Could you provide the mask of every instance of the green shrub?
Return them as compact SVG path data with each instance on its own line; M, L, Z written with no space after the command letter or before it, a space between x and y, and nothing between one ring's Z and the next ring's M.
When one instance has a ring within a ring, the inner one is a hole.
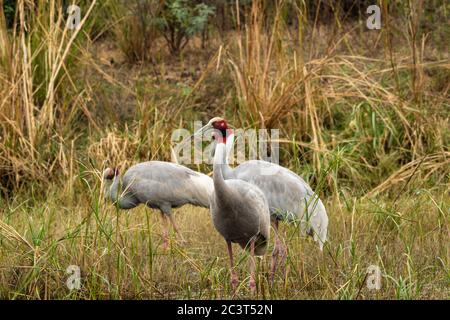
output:
M180 53L188 43L191 37L203 31L207 25L209 17L214 14L215 8L204 3L199 3L194 6L190 5L188 1L184 0L171 0L166 2L162 11L161 15L157 20L157 24L166 41L171 54L176 55Z
M151 50L158 35L158 31L155 25L155 20L159 13L161 8L159 0L144 0L122 1L115 0L108 3L108 11L114 22L111 29L115 40L121 50L127 58L129 62L145 61L151 59Z
M8 28L12 27L14 19L15 12L15 8L16 4L15 1L9 0L5 0L3 3L3 11L5 16L6 24L8 27Z

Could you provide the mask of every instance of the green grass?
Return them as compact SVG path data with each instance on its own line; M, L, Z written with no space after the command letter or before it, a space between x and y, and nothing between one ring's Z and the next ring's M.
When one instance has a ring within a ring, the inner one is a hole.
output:
M159 213L142 206L128 211L119 210L99 198L99 183L76 192L75 199L69 199L56 188L52 188L45 199L17 197L0 211L2 217L0 264L0 297L8 299L73 299L168 299L179 298L215 299L219 298L302 299L447 299L449 295L450 268L449 241L449 213L450 203L446 188L415 189L401 195L396 202L390 197L359 198L344 190L340 194L323 199L330 218L329 241L322 254L311 239L300 237L295 226L282 225L281 233L288 250L285 276L279 268L273 286L268 281L272 240L269 251L263 259L258 259L257 282L258 293L252 297L247 288L248 266L247 253L236 248L238 274L241 281L237 295L233 296L229 283L228 259L225 242L213 227L208 210L188 206L175 210L175 216L188 243L180 245L172 233L170 247L166 250L162 249L161 228ZM369 290L364 283L367 268L371 265L379 266L383 275L381 290ZM65 284L69 276L65 271L70 264L81 267L82 285L80 290L69 290ZM5 228L11 228L18 236L8 236Z

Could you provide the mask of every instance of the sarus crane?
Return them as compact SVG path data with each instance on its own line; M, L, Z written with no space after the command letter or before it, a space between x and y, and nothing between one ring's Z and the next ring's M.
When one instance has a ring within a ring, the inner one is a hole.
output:
M252 293L256 291L255 276L255 259L254 255L263 255L267 249L270 230L270 214L267 201L262 191L256 186L245 181L236 179L224 179L223 174L226 164L223 160L226 155L226 127L220 127L220 123L217 123L217 128L219 133L214 132L217 143L216 145L213 166L213 176L214 190L210 200L210 207L213 223L216 229L226 240L230 262L230 275L232 290L236 290L238 279L234 269L234 264L232 248L232 243L237 243L244 249L249 250L250 256L250 272L249 287Z
M278 221L283 221L300 223L300 229L303 235L307 234L313 237L322 252L323 246L327 239L328 218L325 207L317 195L307 183L299 176L292 171L277 164L261 160L249 160L239 165L233 169L228 164L229 153L233 150L234 136L233 131L224 119L219 117L214 117L206 125L197 131L194 135L205 134L210 131L219 128L226 131L226 154L222 154L223 160L226 164L222 166L222 174L225 179L237 179L248 182L259 187L267 199L272 219L272 224L275 230L276 237L274 250L272 256L271 279L274 276L279 255L281 255L281 260L286 259L286 250L279 238L278 233Z
M184 240L171 214L173 208L177 208L187 204L209 208L209 198L213 191L213 182L211 178L204 174L196 172L188 168L178 164L168 162L156 161L148 161L131 166L120 179L118 169L106 168L103 173L103 178L105 182L105 196L116 204L120 209L130 209L142 204L155 209L159 209L164 223L163 233L164 243L165 247L168 243L168 233L167 218L168 218L176 233Z

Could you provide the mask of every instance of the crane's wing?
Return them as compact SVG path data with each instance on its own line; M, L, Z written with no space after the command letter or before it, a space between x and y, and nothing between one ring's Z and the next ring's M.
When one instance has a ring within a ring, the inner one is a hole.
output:
M321 248L326 239L328 219L325 208L322 202L307 183L299 176L290 170L273 163L260 160L251 160L240 165L233 170L233 176L237 179L241 179L256 185L260 188L267 198L272 217L282 220L300 223L300 228L303 234L309 234L313 236Z
M180 165L168 162L154 161L150 161L137 164L131 167L125 174L123 178L124 186L128 186L130 190L141 202L154 204L158 206L162 205L174 207L177 207L187 203L205 207L209 207L209 195L211 194L213 187L212 179L207 176Z

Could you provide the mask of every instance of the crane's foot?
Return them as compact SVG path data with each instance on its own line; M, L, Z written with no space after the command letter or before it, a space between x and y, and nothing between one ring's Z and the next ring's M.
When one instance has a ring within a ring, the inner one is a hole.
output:
M177 239L177 243L181 246L183 246L187 244L187 240L182 237L178 237Z
M231 274L231 286L233 293L234 294L235 294L237 290L238 284L239 283L237 275L233 272Z
M171 240L169 234L166 232L164 232L161 237L162 239L161 249L164 251L166 251L170 248L170 244Z
M271 283L273 283L278 265L280 265L284 276L286 268L287 253L287 249L282 242L278 239L277 240L272 255L271 267L271 271L269 279Z
M269 282L272 284L274 282L275 276L275 271L271 271L269 277Z
M280 251L280 263L281 269L283 276L283 278L285 278L286 272L287 253L287 249L286 247L282 245Z
M278 246L275 246L275 247L272 254L271 269L269 279L271 283L273 283L277 267L278 262L279 250Z
M169 248L169 240L167 239L166 238L163 242L162 247L160 247L164 250L162 251L167 251Z
M254 295L256 292L256 285L255 281L253 277L251 277L249 281L249 288L252 295Z

